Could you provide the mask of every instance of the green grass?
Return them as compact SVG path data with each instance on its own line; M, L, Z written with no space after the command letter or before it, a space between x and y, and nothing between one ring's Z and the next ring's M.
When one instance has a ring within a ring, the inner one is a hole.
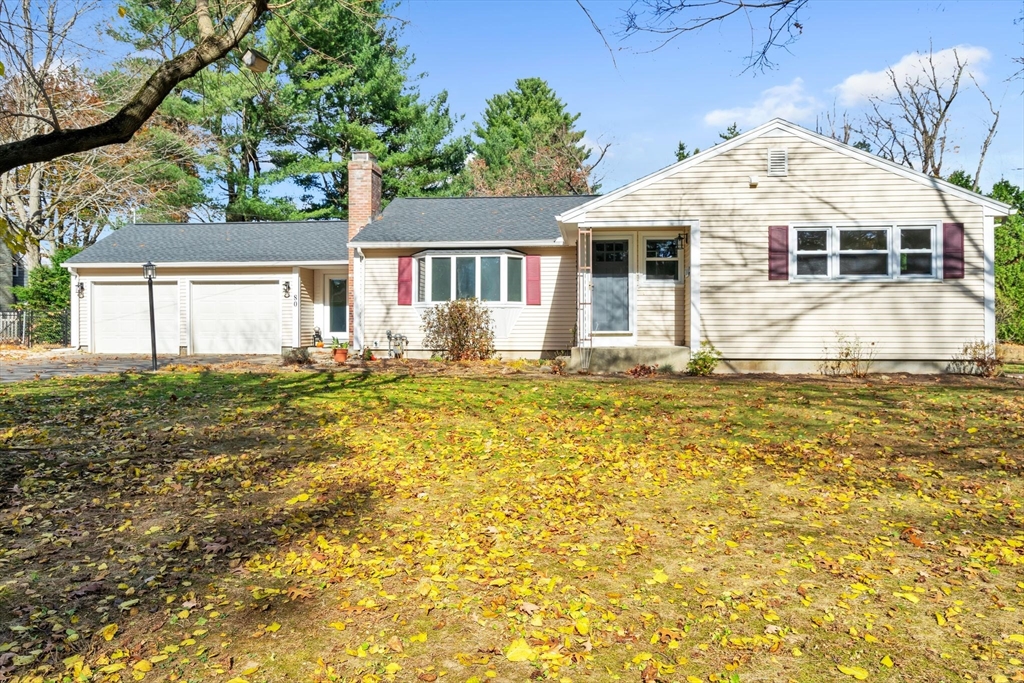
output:
M492 680L830 681L847 678L838 667L860 667L878 681L989 680L1017 675L1024 659L1023 396L1013 380L915 380L904 383L726 378L642 381L545 377L418 377L290 372L275 374L172 373L30 382L0 387L0 625L0 675L37 673L47 678L287 681Z

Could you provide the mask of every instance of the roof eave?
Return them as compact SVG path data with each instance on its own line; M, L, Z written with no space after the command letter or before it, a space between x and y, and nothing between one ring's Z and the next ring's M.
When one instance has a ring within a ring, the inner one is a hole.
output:
M462 241L416 241L412 242L396 241L365 241L353 240L352 246L364 249L370 248L405 249L450 248L499 248L504 246L527 247L545 247L562 246L565 242L560 235L557 239L537 240L484 240Z

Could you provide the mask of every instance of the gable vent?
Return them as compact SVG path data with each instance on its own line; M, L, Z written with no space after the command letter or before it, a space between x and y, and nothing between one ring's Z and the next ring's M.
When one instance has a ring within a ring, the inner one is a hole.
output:
M773 149L768 151L768 163L767 176L788 176L788 150L784 149Z

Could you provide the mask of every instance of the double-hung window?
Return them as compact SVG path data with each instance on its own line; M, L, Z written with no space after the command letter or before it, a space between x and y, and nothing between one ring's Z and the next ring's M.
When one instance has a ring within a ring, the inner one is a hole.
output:
M497 250L486 252L427 252L415 257L416 303L437 303L454 299L475 298L485 302L500 303L522 303L524 299L524 258L522 254L508 250Z
M654 281L676 282L680 281L679 256L679 251L677 239L673 238L645 238L645 280L649 282Z
M940 276L939 267L938 224L892 224L883 223L859 225L796 225L791 228L790 239L791 278L795 280L857 280L936 279Z

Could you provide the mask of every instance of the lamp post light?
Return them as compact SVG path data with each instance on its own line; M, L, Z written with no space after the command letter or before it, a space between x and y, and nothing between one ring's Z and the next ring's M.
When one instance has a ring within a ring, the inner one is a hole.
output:
M156 276L156 267L151 261L147 261L147 263L142 265L143 273L144 278L148 280L149 312L151 333L152 367L153 372L157 370L157 352L155 326L155 315L153 285L153 281Z

